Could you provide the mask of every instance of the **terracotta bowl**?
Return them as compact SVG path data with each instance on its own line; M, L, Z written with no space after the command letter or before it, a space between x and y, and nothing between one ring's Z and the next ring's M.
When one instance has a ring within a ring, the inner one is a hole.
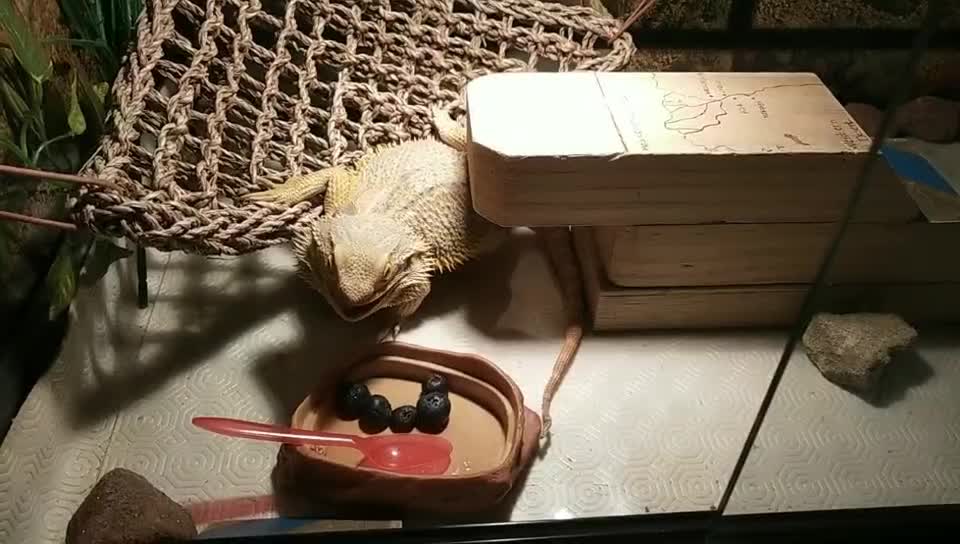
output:
M440 434L453 444L450 467L445 474L438 476L406 475L358 466L362 454L352 449L283 445L279 451L277 469L278 483L293 490L302 497L329 503L358 503L407 509L459 512L485 510L503 499L536 451L541 423L538 415L524 406L522 393L513 381L490 361L476 355L437 350L396 342L381 344L347 368L341 380L366 382L372 394L383 394L394 408L407 404L416 405L422 383L430 374L438 373L446 376L450 388L451 412L448 427ZM291 418L294 427L364 435L357 421L345 421L337 417L334 407L335 381L331 379L303 401Z

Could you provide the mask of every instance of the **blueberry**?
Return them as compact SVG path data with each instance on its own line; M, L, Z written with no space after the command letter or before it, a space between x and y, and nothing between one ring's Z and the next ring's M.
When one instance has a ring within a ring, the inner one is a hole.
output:
M447 395L435 391L424 394L420 397L417 404L417 428L423 432L435 434L444 430L447 426L451 409L451 404Z
M422 395L432 392L438 392L443 394L447 394L449 390L447 381L444 376L437 374L433 374L423 384L421 394Z
M336 404L337 410L341 418L348 420L357 419L368 407L371 397L370 393L366 385L361 383L354 384L348 383L339 385L337 393Z
M390 426L391 430L395 433L410 433L415 427L417 413L417 409L411 405L404 405L393 410Z
M389 402L383 395L372 395L366 410L360 415L359 422L361 430L365 433L370 434L376 434L381 432L389 426L392 414L392 410Z

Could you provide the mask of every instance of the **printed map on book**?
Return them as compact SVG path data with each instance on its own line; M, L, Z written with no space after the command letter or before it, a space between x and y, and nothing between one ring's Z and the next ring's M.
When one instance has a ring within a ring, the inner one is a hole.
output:
M817 77L810 73L615 73L596 73L599 86L628 153L637 154L705 154L807 153L868 152L871 141Z

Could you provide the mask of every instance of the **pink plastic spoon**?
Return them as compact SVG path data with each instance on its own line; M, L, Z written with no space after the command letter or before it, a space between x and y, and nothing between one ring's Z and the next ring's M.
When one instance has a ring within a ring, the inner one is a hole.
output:
M331 447L346 447L359 450L365 456L359 466L400 473L436 475L445 473L451 461L452 444L442 437L422 434L395 434L364 437L344 434L315 431L220 417L196 417L192 420L194 425L219 434L236 437L298 445L317 445Z

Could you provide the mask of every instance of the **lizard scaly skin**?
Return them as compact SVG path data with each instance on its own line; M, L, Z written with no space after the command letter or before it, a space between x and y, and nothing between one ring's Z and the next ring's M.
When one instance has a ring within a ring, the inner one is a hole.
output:
M395 338L402 320L415 312L429 293L432 276L455 269L472 258L499 245L508 231L485 220L473 211L467 179L465 129L440 110L434 110L433 121L440 139L427 138L378 147L364 155L352 168L332 167L291 179L268 190L247 195L249 199L290 205L323 194L324 215L307 228L295 233L292 243L301 276L324 296L341 318L350 321L359 321L380 310L391 311L395 319L393 333Z
M507 230L485 220L474 211L470 199L466 160L466 131L440 110L434 110L433 121L440 139L426 138L377 148L361 158L353 168L333 167L291 179L269 190L248 195L248 199L289 205L324 194L324 215L307 228L294 234L293 247L301 276L327 299L336 312L345 320L358 321L384 309L394 314L393 338L398 333L402 320L415 312L430 292L431 278L498 246L506 238ZM564 226L538 229L561 286L568 312L564 343L543 394L541 437L547 437L551 426L550 404L580 345L584 330L580 270L573 252L570 230Z

